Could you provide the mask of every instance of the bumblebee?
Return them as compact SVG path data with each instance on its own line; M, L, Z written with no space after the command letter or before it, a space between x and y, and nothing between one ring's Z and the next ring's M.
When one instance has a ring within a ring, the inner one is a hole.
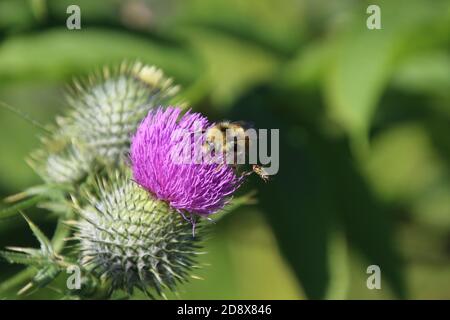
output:
M230 121L221 121L205 131L205 141L203 147L205 153L211 152L216 153L222 153L222 154L226 160L231 151L233 154L232 165L236 170L241 163L238 162L238 159L245 156L250 151L250 146L257 143L256 138L252 139L247 135L246 131L253 127L249 123L241 121L232 122ZM269 176L263 167L253 163L251 172L246 172L243 174L248 174L255 173L266 182L269 180Z

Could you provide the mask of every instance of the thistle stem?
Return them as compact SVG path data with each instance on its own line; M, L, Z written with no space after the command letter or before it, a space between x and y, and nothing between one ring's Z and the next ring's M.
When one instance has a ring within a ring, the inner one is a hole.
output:
M18 287L25 282L32 278L35 273L34 269L30 267L28 267L8 279L4 281L0 284L0 295L2 295L6 292L11 290L14 288Z
M65 240L69 235L70 234L70 230L68 226L63 222L73 214L69 213L65 219L60 218L58 221L52 240L52 245L55 252L56 253L58 253L64 248Z

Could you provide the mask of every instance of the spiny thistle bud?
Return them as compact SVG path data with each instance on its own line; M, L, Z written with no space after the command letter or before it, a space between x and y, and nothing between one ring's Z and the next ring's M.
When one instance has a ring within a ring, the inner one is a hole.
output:
M41 139L44 147L33 152L28 160L31 167L48 183L75 183L83 180L88 173L92 170L94 159L92 153L88 152L81 146L75 142L69 140L65 137L52 138L54 139Z
M31 155L30 164L45 181L52 182L65 182L74 183L80 180L84 174L92 172L95 163L116 165L119 161L129 150L130 140L141 120L152 108L162 105L168 105L178 91L178 86L172 85L172 80L164 76L162 71L153 66L147 66L140 63L128 64L123 62L119 67L110 69L104 68L102 74L89 77L88 81L80 82L75 81L68 98L71 108L66 115L57 118L56 127L52 129L53 134L43 139L43 148L37 151Z
M101 159L109 163L115 163L124 153L128 152L130 139L142 119L150 109L162 105L167 105L177 92L177 87L172 86L172 80L164 77L163 72L155 67L149 67L138 63L133 65L122 64L117 70L103 69L103 75L91 80L89 84L83 85L75 82L76 92L69 99L72 110L68 118L59 120L62 126L67 125L69 130L73 132L80 139L81 143L85 145Z
M122 289L130 293L136 287L151 295L151 290L161 294L163 289L174 290L177 282L183 282L187 279L189 271L194 267L194 257L199 254L199 247L200 237L193 237L190 224L183 219L178 213L165 202L154 197L131 180L127 170L121 170L108 174L105 178L96 180L95 193L87 192L86 197L87 205L77 209L82 218L77 223L77 232L75 236L80 240L80 262L86 269L91 270L99 277L109 281L113 289Z

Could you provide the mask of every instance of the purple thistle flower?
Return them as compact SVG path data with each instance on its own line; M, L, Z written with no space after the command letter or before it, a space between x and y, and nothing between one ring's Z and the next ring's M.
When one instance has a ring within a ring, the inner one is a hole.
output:
M160 108L149 112L147 116L141 123L132 141L130 155L134 179L140 185L159 199L166 201L180 213L186 212L205 216L215 213L226 205L232 195L241 184L243 178L237 176L232 167L224 163L212 163L204 160L184 162L175 161L173 155L179 154L180 142L184 143L183 148L188 143L189 156L198 155L198 148L204 141L204 134L199 134L212 126L208 119L200 114L188 111L182 115L180 108L174 107ZM180 132L188 133L188 141L182 139Z

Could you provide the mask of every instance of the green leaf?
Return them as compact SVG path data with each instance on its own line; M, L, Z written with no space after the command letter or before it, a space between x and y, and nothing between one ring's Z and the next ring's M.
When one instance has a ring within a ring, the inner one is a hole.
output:
M279 150L279 171L268 184L258 183L254 185L258 187L258 199L273 229L282 252L300 281L307 297L316 299L345 297L349 279L347 251L355 250L364 258L368 265L375 264L380 266L386 280L397 296L404 297L406 293L402 271L403 265L394 243L392 213L379 202L364 179L350 150L348 140L341 136L335 137L324 132L308 119L297 118L277 112L278 104L271 103L270 92L265 95L258 92L241 101L235 107L236 114L229 115L232 120L239 114L239 119L255 121L260 128L278 128L285 135L280 135Z
M304 88L310 88L318 85L328 70L329 64L332 59L334 46L332 41L321 41L310 44L306 47L301 49L292 60L287 63L282 69L279 79L275 84L277 86L283 89L290 89L292 90Z
M21 264L28 265L37 266L41 265L46 262L48 263L48 260L43 258L42 256L31 256L27 254L18 253L6 251L0 251L0 256L10 263Z
M20 202L16 204L10 206L6 208L0 209L0 220L12 217L24 210L34 206L44 200L48 198L47 197L39 195Z
M47 1L45 0L29 0L31 7L32 10L37 20L44 21L47 16Z
M362 27L353 29L357 31L348 34L340 41L335 53L335 58L326 77L324 87L330 116L344 128L351 136L366 135L370 125L371 118L380 96L387 83L388 77L391 70L397 44L396 33L375 32Z
M38 249L30 248L14 247L10 246L6 249L13 251L26 254L31 256L35 256L42 255L42 252Z
M423 92L422 93L450 98L448 88L450 88L450 64L450 54L443 50L441 51L434 50L434 51L416 54L402 62L400 66L394 75L393 82L396 88L413 93ZM450 116L450 110L447 103L446 113Z
M178 81L184 81L193 79L196 73L196 66L189 53L180 48L175 48L157 43L146 38L109 30L99 29L94 27L76 32L67 32L67 28L55 29L29 35L12 37L2 42L0 49L0 80L17 81L23 80L48 81L56 81L65 80L70 76L87 72L104 65L120 62L124 59L140 59L144 62L154 64L166 71L169 75L176 76ZM34 56L41 57L37 60L29 59L28 52L33 52Z
M5 199L6 202L14 202L19 201L26 198L34 196L47 196L47 199L64 199L64 193L67 192L73 191L73 189L70 185L56 184L46 183L48 184L39 185L31 187L17 194L10 196Z
M305 28L306 19L301 19L302 12L300 4L294 0L277 0L275 9L273 0L247 0L244 2L240 0L196 0L192 1L181 1L178 3L179 7L176 15L168 18L171 29L183 29L189 26L205 26L209 29L214 29L219 30L224 33L234 34L248 42L252 42L262 47L266 47L273 51L279 51L285 53L289 53L297 46L298 38L302 35Z
M186 28L180 32L191 44L204 63L205 70L201 74L201 88L203 97L210 94L213 102L215 106L227 107L237 99L241 94L259 84L270 81L274 75L278 62L276 56L266 51L255 45L242 40L233 36L200 28Z
M332 300L341 299L346 299L348 295L350 283L350 277L351 277L349 268L348 245L344 232L335 230L336 231L330 233L329 244L329 260L330 280L325 297Z
M383 131L374 137L371 152L371 156L365 167L370 183L382 199L390 203L401 204L408 207L414 218L424 224L430 225L437 229L447 230L450 225L450 190L448 166L443 156L437 152L436 142L432 140L432 136L423 124L418 121L414 121L393 127ZM438 128L438 122L433 122L434 128Z
M22 215L28 224L33 233L39 242L41 247L41 250L44 256L48 256L53 255L53 249L49 239L45 236L42 232L28 217L23 214Z
M445 174L445 164L439 157L434 150L432 142L425 128L418 123L405 123L379 133L373 140L370 159L366 162L365 167L370 182L380 197L387 201L403 202L406 201L413 201L425 195L428 189L436 187L439 181Z
M450 22L449 16L445 14L449 8L445 1L436 1L436 7L431 8L426 1L382 1L378 4L382 7L382 30L369 30L365 25L365 21L361 17L361 13L365 11L364 4L356 5L348 23L337 34L334 39L336 44L333 60L324 80L324 87L328 110L330 117L340 124L352 139L357 152L364 155L367 150L367 137L375 110L384 91L399 61L419 50L435 46L438 43L446 43L449 35L442 30L448 29ZM435 37L430 37L430 29L437 33ZM409 6L407 11L404 6Z
M33 17L33 13L29 5L26 1L5 0L0 2L0 29L5 30L18 31L24 29L26 29L35 24Z
M386 207L375 195L361 173L359 168L355 166L356 161L352 161L350 149L343 144L335 146L333 153L333 165L324 161L324 173L329 176L330 192L333 196L332 202L340 223L351 247L363 257L367 265L362 268L366 268L370 265L378 265L383 271L383 276L396 296L403 299L407 296L404 272L404 264L395 245L394 228L394 212L390 207ZM331 170L326 171L325 166Z

